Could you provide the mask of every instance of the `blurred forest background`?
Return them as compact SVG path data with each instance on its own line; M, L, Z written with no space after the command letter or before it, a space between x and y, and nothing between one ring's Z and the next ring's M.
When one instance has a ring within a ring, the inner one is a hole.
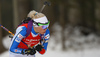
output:
M100 0L0 0L0 24L1 24L12 32L14 33L18 24L24 19L25 19L27 15L31 10L35 10L39 12L43 5L44 1L48 1L51 2L51 6L46 6L43 11L43 13L47 16L51 23L50 22L50 26L49 28L51 32L51 34L54 32L52 28L53 25L57 22L62 28L61 35L62 35L61 39L62 37L62 46L63 50L66 49L65 43L65 39L66 39L68 38L64 36L65 31L64 33L66 27L68 26L66 25L70 25L73 28L77 26L80 27L81 27L81 33L85 34L83 35L87 35L92 32L93 32L97 35L100 35L100 15L99 17L100 13ZM2 42L2 38L10 33L8 33L8 32L1 28L0 29L0 53L6 50L3 46ZM72 32L74 31L70 29L71 30L67 33L69 33L68 35Z

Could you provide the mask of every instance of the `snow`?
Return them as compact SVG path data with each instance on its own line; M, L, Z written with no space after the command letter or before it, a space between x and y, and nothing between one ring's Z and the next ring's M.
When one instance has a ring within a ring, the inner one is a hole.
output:
M54 50L48 49L48 50L44 55L40 55L38 52L36 55L36 57L100 57L100 49L90 49L86 50L74 51L68 51L64 52L66 51ZM9 55L8 51L5 52L0 55L0 57L9 57Z
M8 51L3 52L1 55L0 53L0 57L9 57L9 55Z
M62 35L61 34L62 30L61 26L57 23L56 22L52 28L54 33L52 33L52 34L49 41L48 48L47 52L43 55L42 55L38 53L36 53L36 57L100 57L100 45L99 47L100 43L99 45L100 39L99 40L100 36L98 36L94 33L90 33L90 34L86 36L79 31L81 30L80 27L73 27L69 25L67 26L66 27L63 33L64 33L65 38L66 36L65 42L65 46L66 48L63 52L62 48L63 50L62 45L62 43L61 38L62 40ZM11 39L7 36L5 37L4 37L2 42L3 42L4 47L7 49L9 49ZM3 52L5 53L0 54L0 57L9 57L9 55L8 51Z
M8 49L9 49L10 44L11 40L9 37L10 36L5 36L2 41L5 48Z

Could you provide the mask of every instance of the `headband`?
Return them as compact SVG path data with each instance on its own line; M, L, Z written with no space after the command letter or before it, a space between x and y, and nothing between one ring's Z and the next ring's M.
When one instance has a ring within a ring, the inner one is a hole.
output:
M47 23L48 21L47 17L45 16L40 18L34 19L32 19L36 22L39 23ZM34 23L33 21L33 25L36 27L39 27Z

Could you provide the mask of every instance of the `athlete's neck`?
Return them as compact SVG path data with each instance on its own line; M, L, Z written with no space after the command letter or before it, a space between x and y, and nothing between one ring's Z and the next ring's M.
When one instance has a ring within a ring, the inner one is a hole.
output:
M36 27L33 27L35 32L38 33L38 31Z

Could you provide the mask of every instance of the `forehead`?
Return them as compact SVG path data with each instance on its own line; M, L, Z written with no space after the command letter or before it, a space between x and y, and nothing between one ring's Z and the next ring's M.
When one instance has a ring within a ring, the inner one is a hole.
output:
M34 19L33 20L34 22L41 23L47 23L48 21L47 17L45 16L40 18Z

